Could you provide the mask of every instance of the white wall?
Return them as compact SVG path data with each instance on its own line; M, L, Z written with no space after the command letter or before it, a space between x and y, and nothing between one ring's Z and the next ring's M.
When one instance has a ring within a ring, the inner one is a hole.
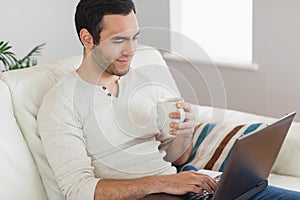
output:
M251 112L275 117L279 117L288 112L296 110L298 113L295 120L300 121L300 39L300 0L254 0L254 61L259 64L259 70L255 72L235 69L230 69L220 68L220 72L224 81L225 87L227 108ZM135 0L139 7L143 7L143 13L138 11L141 23L146 27L148 22L151 26L156 23L161 25L162 21L169 21L169 5L167 0L161 1L165 3L152 2L154 0ZM203 97L200 101L204 104L210 105L211 101L206 86L199 80L199 91ZM185 69L188 65L183 63L172 61L167 61L172 68ZM158 35L150 35L160 42L165 42L166 38L163 38ZM151 42L151 39L146 38L141 41ZM153 6L160 9L154 11ZM205 72L208 67L202 67ZM169 23L163 23L165 27ZM144 9L148 10L145 13Z
M169 17L169 1L167 0L134 0L137 12L138 22L139 20L139 25L141 29L141 33L142 37L139 37L139 41L140 43L157 45L165 48L169 48L170 44L169 36L166 31L161 31L159 36L157 37L156 38L154 34L158 32L159 31L153 30L152 32L151 28L158 28L169 29L170 24L168 23L170 22Z
M39 63L43 63L66 57L71 55L80 54L82 51L81 45L77 37L74 22L74 18L75 8L78 0L28 0L24 1L20 0L11 0L7 1L1 0L0 8L0 40L9 41L18 58L25 56L34 46L46 42L46 46L42 51L42 56L37 57Z

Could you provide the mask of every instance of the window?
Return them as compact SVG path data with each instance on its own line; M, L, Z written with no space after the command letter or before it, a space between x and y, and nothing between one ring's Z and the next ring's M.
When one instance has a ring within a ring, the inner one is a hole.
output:
M176 31L189 38L203 49L214 62L250 64L252 63L252 33L252 14L253 4L252 0L199 0L170 0L170 12L171 30ZM176 37L171 35L171 50L179 49L184 56L191 58L199 58L196 51L187 44L184 39Z

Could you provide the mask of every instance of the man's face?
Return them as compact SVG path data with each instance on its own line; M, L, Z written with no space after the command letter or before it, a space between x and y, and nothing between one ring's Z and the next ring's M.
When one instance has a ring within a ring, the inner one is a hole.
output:
M126 16L122 15L105 15L103 18L103 28L100 34L100 44L93 49L94 53L94 58L101 68L105 68L105 72L113 75L122 76L126 74L129 70L131 61L134 55L137 43L137 38L139 33L139 29L137 21L135 14L132 12Z

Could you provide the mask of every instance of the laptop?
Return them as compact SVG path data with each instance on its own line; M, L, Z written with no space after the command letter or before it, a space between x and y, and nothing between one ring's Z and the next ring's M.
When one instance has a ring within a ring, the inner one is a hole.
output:
M248 199L266 188L268 184L267 179L289 129L296 114L296 112L292 112L279 120L249 134L236 139L226 166L222 174L216 191L214 195L205 196L201 197L201 195L190 193L181 196L165 194L154 194L146 196L144 199L150 200L159 199L167 200L178 199L210 199L214 200L225 199L229 200L234 199L241 200Z

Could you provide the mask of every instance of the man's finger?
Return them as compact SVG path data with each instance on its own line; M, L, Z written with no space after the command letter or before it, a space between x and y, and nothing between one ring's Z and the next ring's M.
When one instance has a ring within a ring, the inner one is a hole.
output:
M178 103L176 104L177 108L181 108L184 109L185 112L191 112L191 105L189 103L183 102L182 103Z
M187 129L194 128L195 125L193 121L186 121L188 122L180 123L175 123L177 122L170 123L169 127L170 126L172 128L180 130L181 129Z

